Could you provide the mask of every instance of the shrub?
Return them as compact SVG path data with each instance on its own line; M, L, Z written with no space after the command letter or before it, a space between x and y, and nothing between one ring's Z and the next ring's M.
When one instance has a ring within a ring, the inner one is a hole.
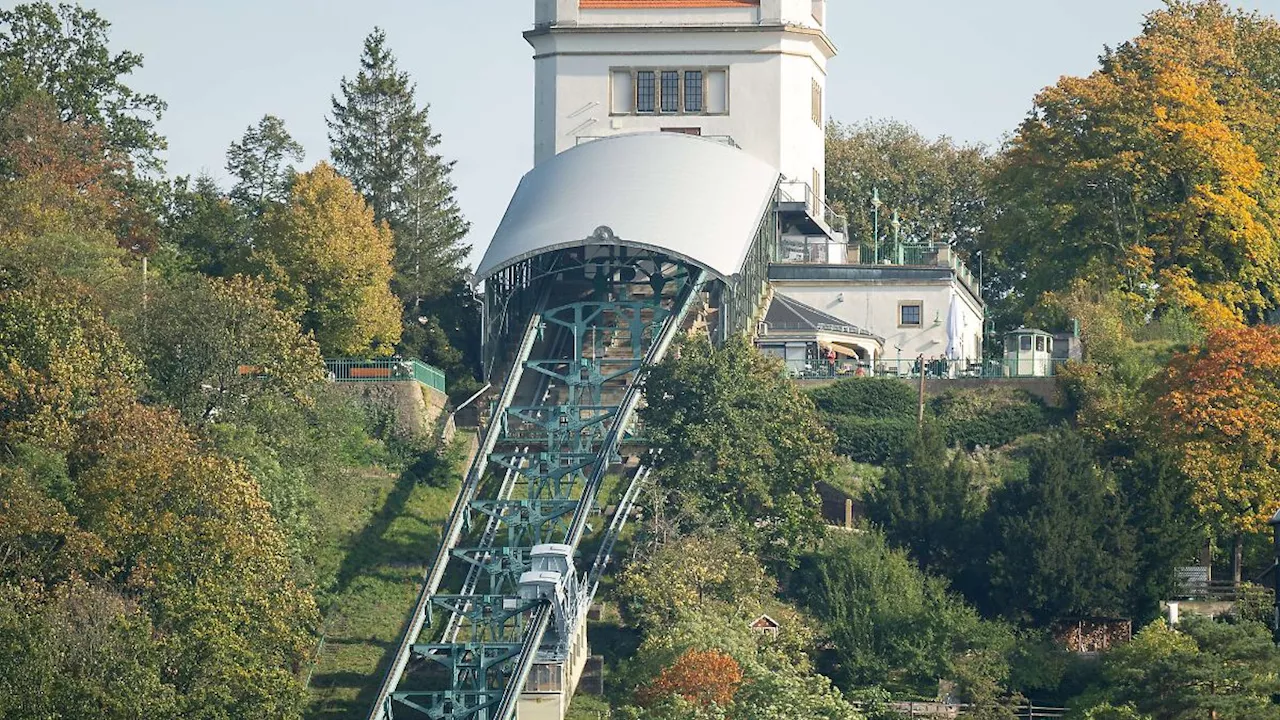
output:
M916 391L905 383L893 379L851 378L809 392L811 398L821 412L836 415L852 415L868 419L914 418L917 412L918 402Z
M825 416L824 420L837 434L836 453L850 457L855 462L881 465L902 451L918 430L915 418L874 419L854 416Z
M1043 432L1053 424L1053 415L1040 399L1021 390L998 388L985 388L980 390L951 391L930 401L930 408L944 428L948 446L961 446L970 450L978 446L1001 447L1025 435Z

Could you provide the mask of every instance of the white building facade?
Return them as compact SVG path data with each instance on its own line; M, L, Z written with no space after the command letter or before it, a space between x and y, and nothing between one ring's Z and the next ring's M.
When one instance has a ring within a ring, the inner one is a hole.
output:
M808 184L822 198L826 77L827 63L837 52L825 31L826 0L536 0L535 27L524 35L535 51L535 165L583 142L624 133L664 131L703 135L730 142L774 167L789 180Z

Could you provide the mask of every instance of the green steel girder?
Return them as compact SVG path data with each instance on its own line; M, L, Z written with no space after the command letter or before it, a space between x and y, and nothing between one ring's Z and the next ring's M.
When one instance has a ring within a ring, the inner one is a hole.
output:
M490 594L432 595L429 606L454 615L446 642L413 645L413 653L445 667L452 682L449 690L393 692L394 702L437 720L492 720L507 685L524 679L524 663L538 642L525 637L531 618L545 617L531 611L546 603L518 598L519 576L531 566L528 551L537 544L566 541L587 480L604 472L602 465L620 461L616 447L605 447L606 440L619 436L619 405L640 374L648 348L675 309L671 299L689 291L689 268L661 254L618 247L598 255L582 254L575 278L567 268L545 270L565 273L566 292L579 293L594 287L595 298L568 303L548 310L539 309L542 333L550 329L564 340L540 345L543 352L523 359L523 368L541 377L524 391L526 404L495 408L498 438L485 458L497 473L510 472L502 484L504 498L473 496L465 507L465 528L486 527L481 515L491 520L478 544L485 547L453 548L448 556L469 565L479 582L467 581L462 592L486 591ZM437 686L444 678L429 674L423 679L427 687Z
M491 547L489 548L456 548L451 551L452 556L478 568L489 576L489 591L494 594L503 594L509 586L514 591L518 583L520 575L532 567L527 555L528 548L516 547Z
M418 644L412 645L412 652L417 656L441 664L449 670L454 688L464 687L475 690L491 690L489 672L518 656L522 646L520 642L488 642L484 643L466 642L462 643Z
M489 461L515 472L523 479L527 487L526 497L531 500L544 499L558 499L567 497L579 480L583 479L583 471L598 461L599 453L556 453L540 452L536 453L493 453Z
M391 693L389 702L393 700L426 715L433 720L469 720L479 717L481 713L494 707L500 702L503 693L502 689L492 690L415 691L399 691ZM394 717L388 707L387 717Z
M524 628L523 615L539 606L540 601L529 601L514 595L441 595L432 596L430 605L455 613L468 622L472 634L468 639L474 642L518 642Z
M532 500L480 500L470 502L471 509L489 517L495 518L508 528L508 547L529 547L551 541L551 528L545 527L555 522L564 527L568 525L563 520L577 509L578 501L570 499L536 499Z
M581 388L593 388L604 384L633 372L642 364L642 357L613 356L608 358L584 359L577 364L562 359L525 361L526 368L561 381L572 391L581 392Z
M561 435L571 436L576 435L580 436L583 430L595 428L617 415L617 407L612 405L585 405L567 406L556 405L552 406L517 407L509 408L505 417L508 426L502 438L523 441L529 440L539 437L555 438ZM536 429L527 431L510 429L513 420ZM536 431L540 431L545 435L538 435Z

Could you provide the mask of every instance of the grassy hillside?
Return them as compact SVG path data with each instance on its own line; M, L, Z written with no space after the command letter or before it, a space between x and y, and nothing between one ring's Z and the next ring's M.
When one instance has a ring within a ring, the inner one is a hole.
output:
M455 500L465 453L454 451L430 470L432 483L418 482L418 474L407 472L398 476L372 469L364 473L327 482L317 489L316 526L318 535L316 564L318 576L333 578L331 586L320 593L324 618L324 637L309 681L310 705L306 716L320 720L342 720L366 717L419 589L419 583L440 539L441 528Z

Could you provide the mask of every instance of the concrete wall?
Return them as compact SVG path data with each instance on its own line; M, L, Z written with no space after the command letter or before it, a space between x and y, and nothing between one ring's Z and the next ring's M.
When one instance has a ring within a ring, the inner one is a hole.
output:
M390 406L395 413L397 426L410 434L429 434L447 403L447 395L415 382L385 382L370 381L334 383L338 390L369 406Z
M926 379L926 395L930 397L941 395L952 390L959 390L989 388L1012 388L1022 390L1039 398L1052 407L1060 407L1062 401L1054 378L1020 378L988 379L959 378L955 379ZM825 386L839 381L832 379L807 379L793 381L804 390ZM918 379L905 378L901 381L914 387L918 386Z

